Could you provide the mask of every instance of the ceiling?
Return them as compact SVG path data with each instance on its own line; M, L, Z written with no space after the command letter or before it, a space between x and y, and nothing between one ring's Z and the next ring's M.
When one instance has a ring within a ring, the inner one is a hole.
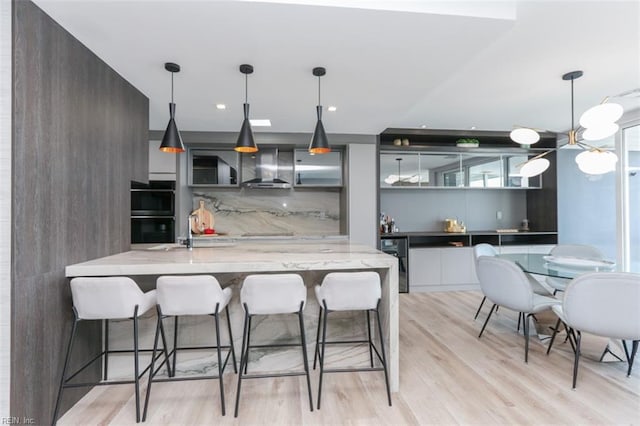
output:
M177 62L183 70L175 76L176 121L181 131L238 131L241 123L245 81L237 66L246 62L256 69L248 79L250 118L269 118L272 128L253 128L255 132L313 132L319 84L311 69L323 65L328 71L321 81L322 103L325 107L323 119L327 133L378 134L388 127L450 129L509 130L516 124L558 131L570 128L570 84L560 77L571 70L584 70L584 76L575 82L575 118L605 97L640 88L640 2L584 1L399 1L394 2L342 0L308 1L83 1L35 0L36 4L150 99L150 129L163 130L167 125L171 78L163 66L164 62ZM620 99L626 109L640 108L640 96ZM216 103L225 103L226 110L216 110ZM336 112L325 111L330 104L338 107Z

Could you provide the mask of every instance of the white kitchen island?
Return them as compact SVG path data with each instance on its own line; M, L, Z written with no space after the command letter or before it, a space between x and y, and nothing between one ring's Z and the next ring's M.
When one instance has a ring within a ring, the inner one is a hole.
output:
M145 290L153 286L158 275L182 274L211 274L217 277L223 287L232 286L234 294L230 307L232 323L237 350L239 346L238 338L241 334L242 311L239 302L239 289L245 276L254 273L274 273L293 272L302 274L309 291L305 311L305 325L312 354L315 341L318 308L312 288L320 282L325 274L334 271L349 271L374 270L380 274L382 289L381 314L388 356L391 389L396 392L399 388L398 292L398 259L363 245L352 244L347 240L288 240L236 241L222 241L216 245L188 250L182 247L166 246L156 249L134 250L77 264L67 266L65 272L67 277L90 276L128 276L140 283ZM129 331L123 327L121 331L110 332L110 347L116 347L127 340ZM201 330L208 326L205 319L193 324L193 331L184 338L197 340ZM256 336L271 332L269 320L256 325L262 328ZM141 335L151 336L155 320L149 319L146 329ZM338 321L338 328L348 329L352 321ZM350 352L345 351L335 358L342 361L351 357ZM261 359L267 367L270 362L267 354ZM179 339L184 339L182 330Z

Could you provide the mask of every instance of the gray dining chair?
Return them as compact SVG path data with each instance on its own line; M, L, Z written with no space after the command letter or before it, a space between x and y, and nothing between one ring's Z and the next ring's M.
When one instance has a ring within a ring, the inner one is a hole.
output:
M606 337L622 340L628 364L627 377L631 374L633 363L640 339L640 311L639 307L640 295L640 274L625 272L589 272L581 275L571 281L565 291L562 305L552 306L553 310L561 321L575 333L575 349L573 375L573 388L576 387L580 351L581 333L584 332ZM558 327L556 327L549 345L549 350L553 343ZM625 341L632 341L632 348L630 354Z
M560 244L562 245L557 245L550 251L549 255L556 257L573 257L597 260L604 260L604 255L600 250L592 246L579 244ZM556 277L547 277L545 281L553 290L554 295L559 291L564 291L570 280L568 279Z
M490 256L492 257L497 256L498 252L493 246L487 243L481 243L474 246L473 249L474 260L476 271L476 275L478 270L478 259L482 256ZM480 304L475 314L474 321L478 316L486 300L486 294L482 299Z
M481 243L473 246L474 261L476 269L476 275L478 270L478 259L482 256L489 256L493 257L498 256L498 252L492 245L485 243ZM552 295L552 291L545 287L532 276L529 274L525 273L525 275L529 281L534 292L535 293L541 295L548 296ZM478 308L474 317L474 321L477 318L486 300L486 294L482 300ZM520 318L519 316L518 331L520 327Z
M529 332L529 318L534 314L541 312L561 303L561 301L552 297L535 294L532 288L530 280L520 267L510 260L486 256L481 256L478 260L478 276L481 288L487 299L491 301L493 305L486 319L478 337L481 337L492 314L498 305L505 308L524 314L523 328L525 339L525 362L528 362Z

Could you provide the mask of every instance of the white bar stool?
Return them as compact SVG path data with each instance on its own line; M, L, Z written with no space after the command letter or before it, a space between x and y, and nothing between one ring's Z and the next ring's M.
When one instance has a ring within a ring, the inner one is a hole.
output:
M157 373L165 363L169 363L168 358L156 368L152 360L143 416L143 422L146 418L152 384L154 382L212 379L218 379L220 392L221 410L223 416L225 414L224 386L222 377L230 356L232 357L234 371L237 373L236 361L228 307L232 294L231 288L222 289L217 279L210 275L198 275L196 276L162 276L157 279L156 289L158 294L157 299L158 320L154 342L154 356L157 350L159 335L162 330L163 320L168 317L174 317L174 346L168 357L173 356L173 367L168 369L170 378L162 379L154 379ZM178 347L178 316L209 315L214 317L216 340L216 346ZM218 364L218 375L179 377L175 377L177 350L188 350L212 349L216 348ZM229 345L221 345L219 321L219 315L222 310L226 311L229 340ZM223 363L221 349L229 349ZM155 356L151 358L155 360Z
M73 304L74 321L68 345L60 384L54 410L52 424L56 424L60 402L64 388L104 385L135 383L136 422L140 421L139 379L150 368L151 364L139 373L139 352L151 350L140 350L138 346L138 318L145 313L156 304L156 290L143 293L134 281L127 277L77 277L70 281ZM67 371L77 329L78 323L87 320L100 320L104 322L103 351L72 374L67 377ZM132 319L134 331L133 342L134 346L133 350L109 350L108 342L109 336L109 319ZM113 353L134 353L134 380L106 381L108 377L108 354ZM91 364L104 356L103 375L103 381L96 383L70 383L70 381ZM162 330L165 360L168 361L164 330ZM155 349L152 358L156 357Z
M306 302L307 291L301 276L297 274L275 274L273 275L250 275L245 278L241 291L241 301L245 314L243 333L243 339L235 407L235 417L238 416L239 403L242 379L287 376L297 376L306 375L307 386L309 395L310 411L313 411L313 407L303 317L302 313ZM297 313L299 321L301 344L284 344L250 345L251 318L257 315L289 314ZM287 372L268 374L247 374L248 358L250 349L260 348L289 347L301 345L304 365L304 372Z
M381 297L381 287L379 274L370 270L363 272L342 272L330 273L325 276L321 285L315 287L315 294L320 307L314 357L314 370L318 359L320 364L320 372L317 409L320 409L323 378L323 373L374 371L384 371L385 380L389 406L392 405L382 327L380 319L379 308ZM328 314L335 311L366 311L368 339L364 340L332 341L326 341L326 335ZM342 368L326 369L324 365L325 353L325 345L330 344L356 344L358 343L367 343L369 347L370 361L370 368ZM377 321L380 344L380 350L374 345L371 332L370 315L371 311L375 312ZM374 367L373 351L382 365L382 367ZM322 339L320 342L320 331L322 327Z

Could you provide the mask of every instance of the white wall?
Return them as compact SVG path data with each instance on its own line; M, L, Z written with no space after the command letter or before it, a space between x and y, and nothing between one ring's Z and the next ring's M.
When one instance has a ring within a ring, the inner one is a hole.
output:
M12 98L12 2L7 0L0 0L0 140L2 144L0 151L0 207L0 261L0 419L7 419L10 414L10 388L11 306L11 189L12 184L11 177L12 131Z
M376 152L375 139L372 144L348 144L348 233L351 241L377 248L377 210L376 189L377 185L376 166Z

